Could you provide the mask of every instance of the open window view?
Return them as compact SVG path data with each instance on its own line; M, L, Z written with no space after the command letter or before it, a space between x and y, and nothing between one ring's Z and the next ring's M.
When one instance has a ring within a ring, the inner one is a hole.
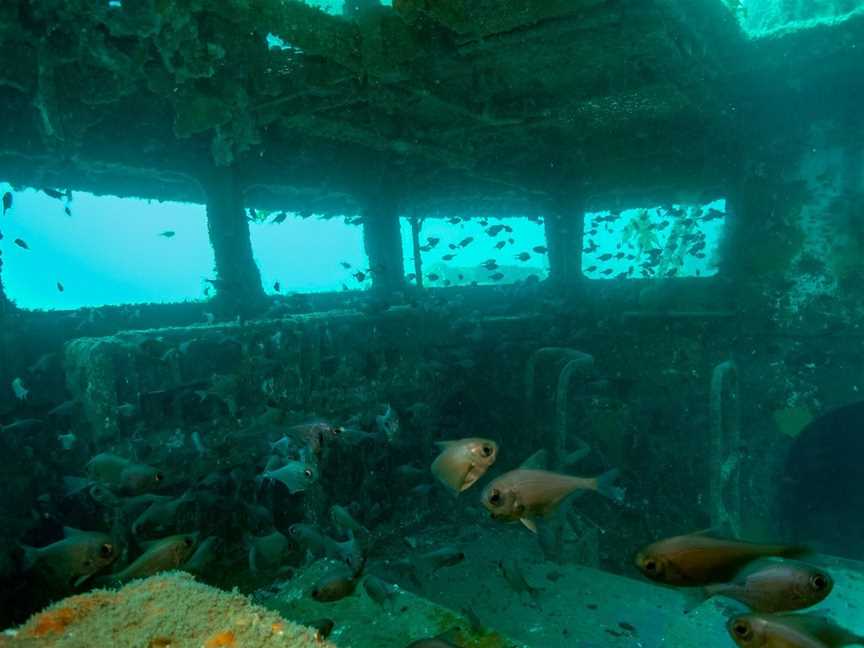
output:
M175 302L203 298L213 274L213 253L208 239L205 211L200 205L93 196L89 193L29 189L15 192L9 184L0 183L0 193L15 197L0 226L4 239L0 242L6 259L3 280L7 296L22 309L67 309L153 302Z
M364 251L362 228L352 218L304 216L282 212L270 212L254 209L249 211L252 247L257 262L261 269L263 283L267 292L273 294L327 292L368 288L372 284L368 260Z
M5 0L0 12L0 648L831 648L864 643L864 488L861 483L864 289L864 0L93 0Z
M710 277L717 273L720 260L718 256L726 215L726 200L718 200L702 206L672 205L647 209L634 209L617 212L606 211L585 214L582 272L588 277L594 279L668 278L683 277Z
M417 285L432 287L469 286L508 284L531 278L539 280L548 276L548 253L541 219L515 218L505 219L451 216L446 218L402 219L403 250L407 279ZM415 260L420 257L419 273ZM416 239L413 229L417 226Z

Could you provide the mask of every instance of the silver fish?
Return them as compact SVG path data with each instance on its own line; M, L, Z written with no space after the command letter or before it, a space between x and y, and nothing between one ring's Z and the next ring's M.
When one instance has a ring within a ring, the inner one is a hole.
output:
M312 466L300 461L290 460L279 469L273 469L265 470L261 477L264 481L269 480L279 481L287 487L290 493L297 493L302 492L317 481L317 470Z

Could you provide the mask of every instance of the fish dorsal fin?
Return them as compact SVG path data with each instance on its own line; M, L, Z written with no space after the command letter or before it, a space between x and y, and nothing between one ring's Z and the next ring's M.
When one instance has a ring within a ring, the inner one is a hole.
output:
M536 534L538 531L536 523L531 518L521 517L520 520L524 526L532 532Z
M528 469L543 470L548 467L548 453L545 449L541 449L529 456L519 467L521 469Z
M82 530L73 527L69 527L63 526L63 532L64 538L68 538L85 534L86 532Z
M441 441L435 442L436 447L442 450L446 450L446 449L455 445L456 441L449 440L447 441Z

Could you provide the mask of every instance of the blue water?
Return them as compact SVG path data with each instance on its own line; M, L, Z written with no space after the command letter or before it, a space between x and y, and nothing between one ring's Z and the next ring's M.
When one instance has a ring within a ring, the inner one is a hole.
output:
M213 254L207 232L205 208L200 205L149 201L76 193L68 206L72 215L65 214L66 201L51 198L39 190L15 191L14 206L0 221L4 259L4 282L8 294L23 309L68 309L115 304L179 301L205 299L206 279L215 277ZM282 225L250 223L253 248L266 291L273 293L278 280L281 292L313 292L368 287L368 281L360 285L340 263L350 263L353 268L368 268L360 226L346 225L343 219L288 218ZM30 247L26 251L13 243L20 238ZM176 234L169 239L159 235L168 230ZM0 192L12 190L8 184L0 184ZM64 285L61 293L57 283Z
M23 309L67 309L125 303L170 302L206 299L207 279L215 277L213 255L207 232L205 208L200 205L149 201L75 193L71 202L55 199L38 190L15 191L14 206L0 222L5 263L4 280L8 294ZM292 215L280 224L273 224L271 215L263 222L250 222L253 250L266 292L282 294L366 289L371 285L361 226L348 224L345 218L302 218ZM507 284L534 276L541 280L549 275L548 254L538 250L546 246L543 222L521 219L480 218L475 216L453 223L444 218L424 219L420 238L423 246L436 237L440 242L421 256L426 287ZM598 250L583 256L583 272L590 279L613 279L633 266L637 267L631 278L641 278L638 265L646 260L637 231L632 231L640 210L626 210L615 222L591 225L609 212L588 213L585 218L585 245L593 239ZM716 257L726 218L698 224L694 229L703 233L706 243L702 258L666 248L675 223L655 233L647 243L665 250L659 269L664 273L675 264L678 277L715 275ZM409 220L401 219L405 275L416 272ZM653 208L647 211L653 226L670 219L661 208ZM637 258L597 262L597 256L622 251ZM702 207L726 213L725 201L720 200ZM513 229L489 235L489 228L503 223ZM480 265L493 259L499 267L489 271ZM22 238L31 249L25 250L13 243ZM168 230L176 234L170 239L159 235ZM0 184L0 192L12 190L8 184ZM458 245L470 237L474 239L465 246ZM601 274L608 267L614 272Z

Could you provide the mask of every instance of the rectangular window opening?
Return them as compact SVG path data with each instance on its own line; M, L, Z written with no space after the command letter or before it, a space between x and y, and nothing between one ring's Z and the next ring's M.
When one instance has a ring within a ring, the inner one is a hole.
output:
M0 193L10 195L11 206L0 221L0 248L3 252L3 279L7 294L20 308L47 310L203 299L208 285L204 279L213 277L214 258L207 231L205 207L199 205L107 196L53 189L18 188L0 182Z
M268 294L329 292L368 289L372 283L368 258L365 252L361 219L353 216L339 217L325 217L288 212L248 209L253 252L261 273L263 285Z
M582 273L591 280L709 277L717 274L719 260L718 255L726 221L726 199L719 199L701 206L677 204L640 209L592 212L586 213L584 219Z
M544 227L541 218L495 218L463 216L420 218L419 242L424 287L433 288L440 287L511 284L534 277L541 280L548 276L549 269ZM403 218L401 224L406 275L409 281L416 283L415 258L411 219Z

